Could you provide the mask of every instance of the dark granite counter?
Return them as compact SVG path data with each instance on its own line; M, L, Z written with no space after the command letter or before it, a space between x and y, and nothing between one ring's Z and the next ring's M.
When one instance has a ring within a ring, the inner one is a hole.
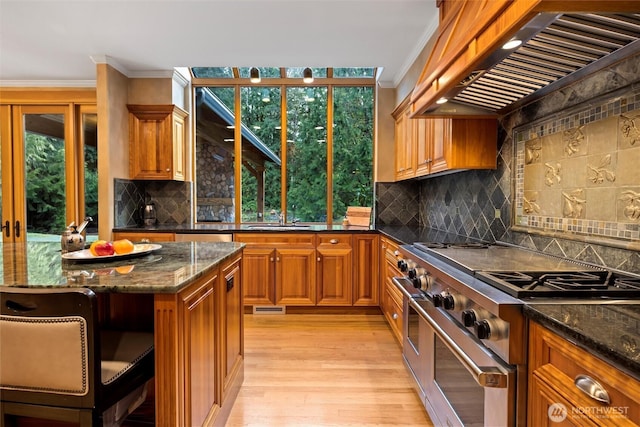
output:
M314 232L349 233L370 232L375 230L371 227L349 225L331 225L314 223L312 224L286 224L286 229L281 228L277 223L248 223L244 224L224 223L199 223L191 225L183 225L173 224L148 227L141 226L137 227L117 227L112 230L114 232L146 232L153 233L164 232L184 234L205 234L210 233L214 234L244 232Z
M4 286L53 287L78 286L87 287L97 292L128 293L175 293L242 250L244 243L217 242L162 243L161 248L143 256L106 262L83 262L67 261L62 259L59 243L30 243L4 244L0 253L0 277ZM12 264L15 268L7 268Z
M552 330L564 338L607 361L617 368L640 380L640 304L568 304L557 303L553 304L524 304L524 314L531 319Z

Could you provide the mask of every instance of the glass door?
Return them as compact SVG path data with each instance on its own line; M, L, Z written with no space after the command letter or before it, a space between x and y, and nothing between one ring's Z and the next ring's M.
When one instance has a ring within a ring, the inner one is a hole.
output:
M10 107L3 107L2 113L5 125L2 130L2 234L4 242L19 242L27 240L50 241L58 241L67 224L67 220L76 221L85 212L79 201L77 184L82 164L73 159L83 158L76 150L74 140L74 122L73 105L53 106L25 106L15 105ZM7 138L10 143L4 144Z

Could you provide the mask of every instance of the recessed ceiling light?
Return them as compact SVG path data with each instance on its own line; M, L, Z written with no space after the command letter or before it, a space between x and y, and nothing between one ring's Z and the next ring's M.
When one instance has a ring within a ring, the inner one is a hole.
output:
M502 49L506 50L510 50L515 48L521 45L522 44L522 40L514 38L505 43L502 47Z

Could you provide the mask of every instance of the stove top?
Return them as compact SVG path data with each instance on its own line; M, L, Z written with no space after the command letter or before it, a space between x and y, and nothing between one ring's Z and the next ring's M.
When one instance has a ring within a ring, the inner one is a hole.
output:
M640 299L640 277L629 274L614 272L584 263L505 244L492 244L474 241L456 241L449 243L416 242L413 246L417 250L434 257L516 298L523 299L544 298L615 299Z
M559 297L600 298L605 299L618 298L633 299L640 298L640 277L602 270L598 271L542 272L499 272L483 271L475 273L477 278L517 298L540 298Z

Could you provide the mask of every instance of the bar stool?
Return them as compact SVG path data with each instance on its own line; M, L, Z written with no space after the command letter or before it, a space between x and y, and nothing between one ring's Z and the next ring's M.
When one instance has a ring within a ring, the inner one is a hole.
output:
M97 297L92 290L84 288L27 288L0 286L0 425L8 425L17 416L78 423L82 426L117 426L146 398L146 384L154 375L153 333L108 330L102 332L99 327Z

